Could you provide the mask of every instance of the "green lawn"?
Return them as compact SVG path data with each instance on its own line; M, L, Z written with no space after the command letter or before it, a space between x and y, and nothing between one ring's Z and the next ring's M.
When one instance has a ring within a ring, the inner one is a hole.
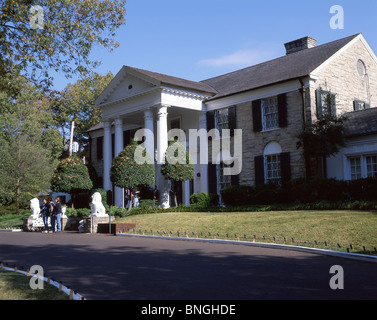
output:
M13 227L17 227L22 228L23 222L23 218L28 218L31 214L30 212L26 214L22 214L18 215L14 214L0 215L0 229Z
M218 235L223 239L237 239L244 240L253 241L255 235L256 241L266 242L283 243L285 238L286 244L292 244L292 237L294 245L313 246L347 251L347 246L351 252L363 252L365 247L367 252L372 251L377 247L377 212L363 211L276 211L272 212L250 212L228 213L163 213L132 216L116 220L117 223L136 223L135 233L151 234L151 229L153 234L166 235L170 234L175 237L179 231L179 236L185 236L185 232L191 237L213 237Z
M25 275L18 273L10 271L0 270L0 300L69 300L69 296L63 292L59 292L58 288L57 288L46 283L44 283L44 288L34 290L30 288L30 278Z

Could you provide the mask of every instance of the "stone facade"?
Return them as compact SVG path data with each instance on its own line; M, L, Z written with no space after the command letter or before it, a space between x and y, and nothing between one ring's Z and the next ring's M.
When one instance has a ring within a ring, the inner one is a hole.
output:
M296 144L298 140L298 135L302 132L303 116L303 110L301 101L302 97L299 90L287 93L287 116L288 126L284 128L280 128L262 132L253 132L252 106L251 102L244 103L238 106L237 111L237 127L243 130L243 156L242 171L240 175L239 184L255 186L255 177L254 158L263 154L264 149L268 143L273 142L279 143L283 152L289 152L291 160L291 178L293 179L305 177L305 164L302 149L297 149Z
M311 101L311 110L313 117L315 117L316 107L315 94L315 90L321 88L326 91L330 91L336 95L336 107L338 115L348 112L353 111L353 101L358 100L369 103L371 107L377 107L377 95L373 93L377 92L377 64L369 52L363 41L359 39L340 54L326 64L314 75L319 78L310 89ZM360 76L356 65L361 58L366 68L366 75Z

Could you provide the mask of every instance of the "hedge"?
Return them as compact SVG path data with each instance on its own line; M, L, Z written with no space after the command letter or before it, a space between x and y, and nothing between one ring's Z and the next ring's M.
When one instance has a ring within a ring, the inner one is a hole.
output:
M311 203L318 203L322 201L340 203L338 202L353 203L359 201L367 201L372 202L377 201L377 178L366 178L357 180L347 181L343 181L332 179L320 179L310 180L300 179L292 180L282 186L272 185L266 185L257 187L245 186L233 186L227 187L221 190L222 201L227 206L234 206L279 204L300 203L298 204Z

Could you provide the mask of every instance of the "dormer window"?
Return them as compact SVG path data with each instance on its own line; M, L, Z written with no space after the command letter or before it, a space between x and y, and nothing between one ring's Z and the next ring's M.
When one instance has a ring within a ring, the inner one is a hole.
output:
M368 109L370 108L370 105L367 103L362 101L356 100L354 102L354 111L356 111Z

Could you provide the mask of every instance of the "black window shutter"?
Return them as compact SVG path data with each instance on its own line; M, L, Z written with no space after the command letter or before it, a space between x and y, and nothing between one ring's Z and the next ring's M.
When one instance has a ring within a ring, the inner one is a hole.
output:
M215 111L210 111L206 113L207 121L207 131L209 131L215 128Z
M285 93L283 94L278 95L278 110L279 122L279 126L280 128L287 127L288 123L287 118L287 98Z
M257 186L265 184L264 171L264 157L262 156L258 156L254 158L255 164L254 163L255 170L255 185Z
M280 154L281 170L281 179L283 184L291 180L291 167L290 158L290 154L289 152L287 153L282 153Z
M261 100L256 100L252 102L252 110L253 124L253 128L254 132L258 132L262 131L262 121L261 104Z
M331 102L330 111L332 116L335 117L336 117L336 98L335 94L331 94Z
M237 120L236 115L237 117L237 111L236 113L237 107L235 106L233 106L228 109L228 120L230 132L231 137L235 136L234 135L234 131L237 127Z
M231 175L231 185L234 186L238 186L239 184L239 174L237 175ZM239 159L237 159L235 157L233 164L233 168L239 168L240 164L239 161L243 161Z
M209 193L217 194L217 169L216 164L209 163L208 166L208 189ZM205 179L207 177L201 177L201 179Z
M354 100L354 111L356 111L360 110L360 105L358 100Z
M318 89L317 91L316 89L316 97L317 113L317 117L319 117L319 118L323 116L323 112L322 97L322 90Z

